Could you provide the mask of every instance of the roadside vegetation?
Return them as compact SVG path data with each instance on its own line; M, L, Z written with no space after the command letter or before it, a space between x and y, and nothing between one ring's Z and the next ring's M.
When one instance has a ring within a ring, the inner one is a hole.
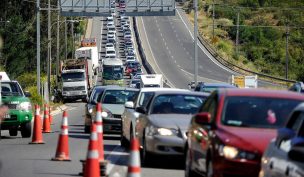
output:
M36 11L35 13L36 5L36 1L28 0L6 0L0 2L0 71L6 71L11 79L18 80L24 90L29 90L33 98L31 98L34 103L42 103L41 97L37 95L36 80L36 70L37 66L36 61ZM47 20L47 11L43 10L41 13L41 74L41 81L46 82L47 46L48 41L47 36L48 25ZM51 14L52 34L52 38L51 42L52 46L51 54L52 64L52 73L55 73L56 49L57 12L52 10ZM60 60L65 59L65 32L64 17L60 17ZM81 21L78 23L74 23L75 45L76 47L80 40L80 36L84 34L86 21ZM73 43L72 44L71 23L67 23L67 54L68 58L72 57L72 49ZM41 8L47 8L47 4L48 0L41 0ZM52 8L56 8L57 0L51 0L51 4ZM82 18L67 18L67 20L80 20Z
M286 54L288 55L289 63L288 79L304 81L304 1L300 0L229 0L231 1L223 0L198 0L199 4L199 9L198 22L200 35L212 45L222 57L231 62L247 69L278 77L285 78L285 74ZM184 8L191 22L194 23L193 0L189 0L184 4ZM236 46L238 13L239 13L239 41ZM214 25L214 38L213 35L213 1L214 3L214 12L215 16ZM288 54L286 51L286 35L288 35Z

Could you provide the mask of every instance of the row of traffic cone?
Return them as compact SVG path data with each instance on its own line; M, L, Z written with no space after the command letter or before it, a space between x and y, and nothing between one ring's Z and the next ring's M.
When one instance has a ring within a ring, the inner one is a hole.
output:
M99 103L96 107L97 115L96 113L96 118L91 128L91 134L88 147L87 157L84 163L83 176L86 177L92 177L107 176L106 171L107 162L104 158L103 130L103 125L101 113L101 104ZM68 127L68 116L66 111L64 111L61 126L61 132L59 136L58 143L55 156L52 160L57 161L70 161L69 152ZM51 132L50 126L50 122L47 109L44 110L44 122L43 129L41 129L41 125L40 112L39 106L35 105L35 109L34 132L31 144L44 144L42 132L47 133ZM130 154L128 172L127 177L140 177L140 162L139 147L139 143L137 139L133 138L131 141Z

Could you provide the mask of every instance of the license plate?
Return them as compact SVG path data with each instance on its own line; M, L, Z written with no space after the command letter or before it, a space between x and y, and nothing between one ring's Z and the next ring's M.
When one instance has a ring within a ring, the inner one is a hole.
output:
M10 119L11 118L10 114L7 114L3 117L6 119Z

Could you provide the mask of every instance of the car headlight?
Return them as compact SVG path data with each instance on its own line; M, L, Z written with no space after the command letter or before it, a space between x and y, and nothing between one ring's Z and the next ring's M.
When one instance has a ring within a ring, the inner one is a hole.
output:
M33 108L32 107L30 102L23 102L19 104L18 103L17 109L24 111L29 111Z
M219 155L222 156L223 156L228 159L243 159L252 160L256 158L256 155L253 153L241 150L235 147L225 145L221 145L219 148Z
M103 118L113 118L113 114L109 111L105 111L101 112L102 119Z
M162 128L158 128L153 126L149 126L151 127L148 127L148 131L147 132L148 136L160 135L163 136L172 136L177 134L177 131L174 129Z

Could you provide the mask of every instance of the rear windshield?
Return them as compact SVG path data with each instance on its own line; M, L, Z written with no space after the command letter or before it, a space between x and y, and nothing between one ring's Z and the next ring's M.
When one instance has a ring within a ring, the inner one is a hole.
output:
M103 98L102 103L107 104L123 104L128 101L133 101L134 103L136 96L137 98L138 92L139 91L128 90L106 90Z
M282 127L286 122L291 112L297 105L301 103L301 101L297 100L277 98L253 97L227 97L225 101L224 107L222 115L222 120L221 120L224 125L231 126L241 127L264 128L269 128L273 129L275 128Z

